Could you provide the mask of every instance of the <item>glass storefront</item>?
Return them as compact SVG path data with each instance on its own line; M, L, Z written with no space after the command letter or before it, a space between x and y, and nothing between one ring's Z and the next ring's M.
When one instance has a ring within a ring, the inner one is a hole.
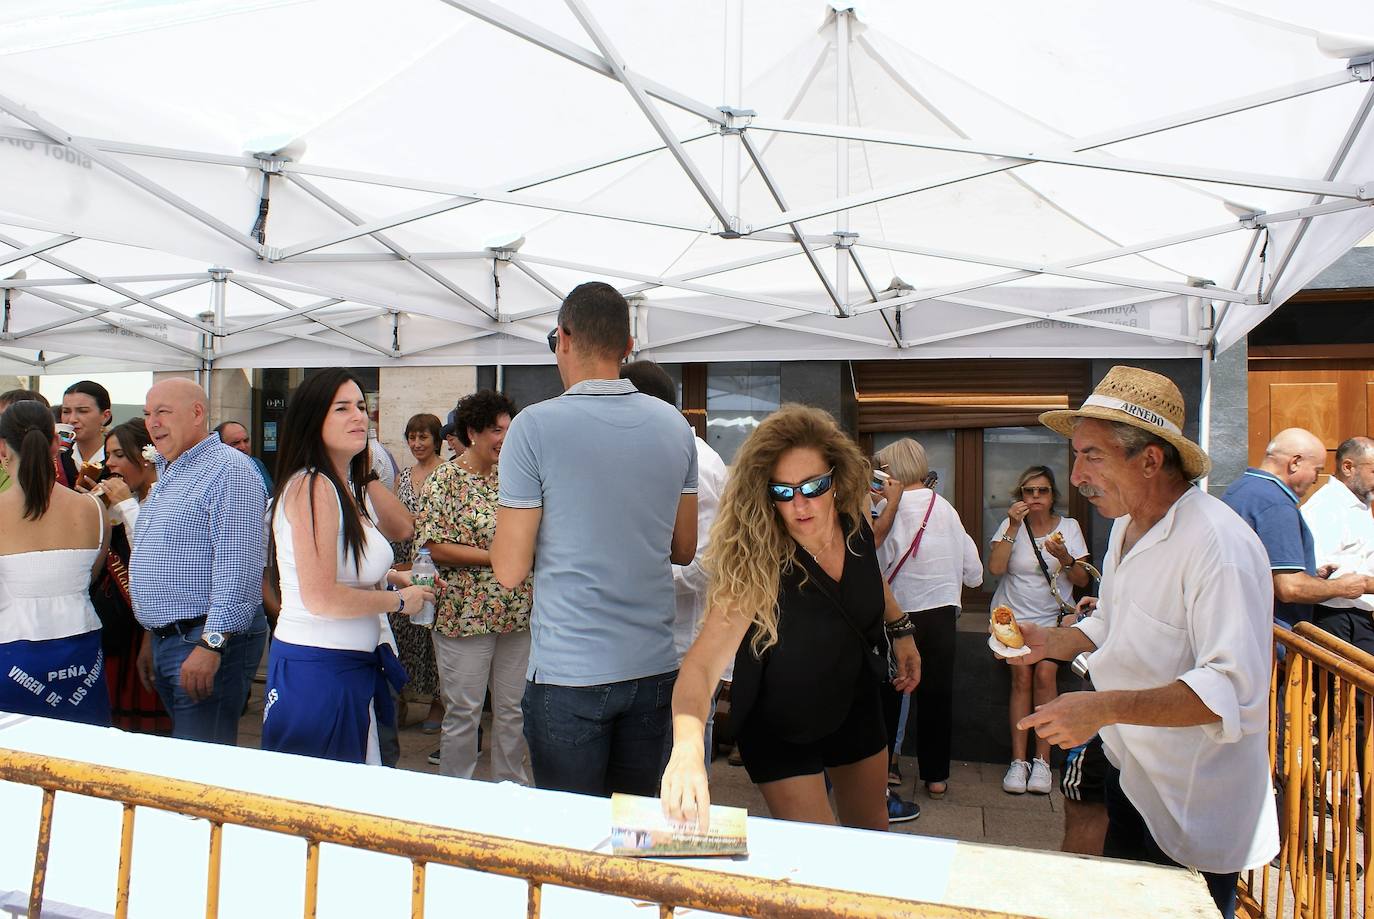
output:
M253 441L259 456L269 469L274 469L279 441L280 429L291 396L302 382L322 369L271 368L254 371L254 422ZM361 381L374 427L377 419L376 410L380 387L380 372L378 368L355 368L350 371Z
M778 362L722 362L709 364L707 375L706 412L707 441L728 465L732 462L737 449L766 416L779 408L781 401L780 366Z
M1005 517L1011 504L1019 498L1016 492L1017 481L1024 470L1033 465L1045 465L1053 471L1062 502L1055 508L1058 513L1067 515L1070 465L1070 452L1064 437L1041 426L989 428L983 431L983 464L982 519L985 544L982 548L985 564L991 538ZM995 590L997 579L987 573L983 587L989 592Z
M956 493L956 437L953 429L911 432L882 432L873 434L873 449L875 454L895 441L905 438L911 438L920 444L925 451L930 470L938 474L937 493L948 501L953 501Z

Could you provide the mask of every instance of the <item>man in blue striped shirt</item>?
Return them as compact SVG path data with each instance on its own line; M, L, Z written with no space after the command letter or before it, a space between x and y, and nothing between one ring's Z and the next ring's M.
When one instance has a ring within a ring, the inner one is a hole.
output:
M148 630L137 665L144 684L155 688L172 717L174 737L233 745L236 741L238 723L266 642L267 624L261 608L266 492L261 478L246 456L226 445L208 430L208 399L203 389L189 380L177 378L156 383L147 393L144 415L156 451L159 480L143 506L130 567L131 590L137 619Z

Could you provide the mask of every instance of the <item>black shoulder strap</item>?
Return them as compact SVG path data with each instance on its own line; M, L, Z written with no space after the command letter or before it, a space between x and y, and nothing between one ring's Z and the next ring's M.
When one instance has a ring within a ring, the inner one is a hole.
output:
M1058 591L1042 553L1031 531L1029 521L1025 521L1024 528L1036 559L1049 588L1052 596L1061 609L1061 614L1058 618L1062 620L1063 614L1071 611L1060 597Z

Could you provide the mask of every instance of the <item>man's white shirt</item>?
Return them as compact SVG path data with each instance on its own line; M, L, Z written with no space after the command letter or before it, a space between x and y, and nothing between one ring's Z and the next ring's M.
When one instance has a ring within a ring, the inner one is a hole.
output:
M1316 561L1318 565L1334 564L1337 570L1332 577L1354 573L1374 576L1374 518L1369 507L1334 476L1301 507L1301 513L1313 535ZM1374 612L1374 595L1366 594L1359 599L1333 598L1323 601L1322 606L1340 608L1354 608Z
M702 565L703 557L709 544L709 530L716 517L728 475L727 467L717 452L699 437L695 437L698 465L697 509L698 517L696 554L692 562L684 566L672 565L676 602L676 613L673 627L675 647L680 661L700 630L706 613L706 599L709 577ZM730 681L733 670L733 659L727 666L722 678Z
M1117 518L1110 534L1097 613L1077 625L1097 647L1088 664L1097 691L1156 689L1181 679L1220 720L1189 727L1106 726L1100 731L1109 760L1121 770L1121 786L1163 851L1180 864L1208 872L1227 873L1266 864L1278 851L1278 833L1268 757L1268 706L1272 645L1272 583L1267 556L1255 533L1225 503L1191 487L1122 559L1121 550L1130 517Z

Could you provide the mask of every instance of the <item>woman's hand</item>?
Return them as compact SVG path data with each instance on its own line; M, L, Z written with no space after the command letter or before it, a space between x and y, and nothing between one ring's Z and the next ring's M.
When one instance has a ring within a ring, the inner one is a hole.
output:
M898 671L892 682L895 689L902 693L908 693L914 690L920 682L921 661L913 637L906 634L892 641L892 651L896 661Z
M890 477L884 481L883 487L879 493L881 497L889 502L889 507L895 508L901 500L904 493L905 484L894 477Z
M417 585L413 584L403 588L399 591L404 601L404 611L406 615L412 617L421 613L426 602L433 603L435 599L434 587L427 585Z
M1008 510L1008 518L1013 527L1019 527L1022 523L1029 512L1029 506L1025 501L1018 500L1011 504Z
M1061 567L1067 569L1073 566L1075 560L1068 550L1063 541L1059 539L1050 538L1045 540L1044 545L1045 549L1060 563Z
M111 477L100 483L92 492L100 497L108 507L113 507L132 497L132 493L123 479L119 477Z
M709 812L710 800L703 745L677 742L673 746L671 756L662 778L660 796L664 815L671 821L681 823L695 823L700 831L704 833L709 829Z

